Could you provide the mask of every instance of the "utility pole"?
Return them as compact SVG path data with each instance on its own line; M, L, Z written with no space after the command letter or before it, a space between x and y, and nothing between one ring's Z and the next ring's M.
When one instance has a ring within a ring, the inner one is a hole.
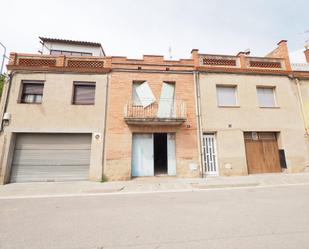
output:
M0 75L2 75L4 63L6 56L6 48L0 41L0 44L3 48L4 49L3 54L3 55L0 71Z

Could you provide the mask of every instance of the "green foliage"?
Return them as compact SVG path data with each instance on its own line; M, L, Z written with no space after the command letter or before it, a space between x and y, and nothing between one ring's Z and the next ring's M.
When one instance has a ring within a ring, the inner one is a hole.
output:
M5 77L5 75L0 75L0 97L1 99L3 88Z
M102 184L103 183L108 181L108 179L104 174L101 180Z

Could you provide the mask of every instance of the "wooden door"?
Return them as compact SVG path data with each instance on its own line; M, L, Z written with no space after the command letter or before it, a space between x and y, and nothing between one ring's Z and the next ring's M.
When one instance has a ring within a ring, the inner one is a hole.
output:
M262 173L272 173L281 171L279 155L279 151L276 137L276 133L268 132L264 132L256 133L246 132L244 134L246 153L247 162L248 170L249 174Z

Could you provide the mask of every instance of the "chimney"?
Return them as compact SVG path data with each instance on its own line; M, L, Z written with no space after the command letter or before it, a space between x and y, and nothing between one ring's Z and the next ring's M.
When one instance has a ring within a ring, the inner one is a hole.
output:
M241 69L242 68L246 68L246 54L248 53L241 51L235 56L239 57L239 61Z
M307 63L309 63L309 48L306 48L306 50L304 52L306 59Z
M195 67L198 67L199 65L199 53L198 55L199 50L197 49L192 49L191 54L191 58L193 59Z
M287 44L287 40L282 40L276 45L278 45L278 49L277 53L278 57L284 58L285 59L286 69L287 70L289 71L293 69L291 69L291 64L290 64L288 48Z

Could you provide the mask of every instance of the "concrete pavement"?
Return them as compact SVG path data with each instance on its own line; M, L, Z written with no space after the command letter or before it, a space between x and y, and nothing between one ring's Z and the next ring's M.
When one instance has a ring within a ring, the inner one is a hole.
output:
M175 249L192 248L223 249L304 249L309 248L309 186L288 185L279 187L266 186L262 188L257 187L241 188L214 189L207 191L167 193L91 196L40 198L6 199L0 200L0 248L11 249L119 249L125 248L150 249Z
M68 196L91 195L141 193L180 191L196 191L204 189L240 187L247 187L256 186L260 187L267 186L280 186L300 184L309 184L309 172L304 173L292 174L281 173L241 176L219 177L208 177L203 179L199 178L191 179L185 179L169 177L164 177L136 178L130 181L107 182L103 183L97 182L58 182L36 183L21 183L9 184L0 186L0 199L7 198L39 197L54 196Z

